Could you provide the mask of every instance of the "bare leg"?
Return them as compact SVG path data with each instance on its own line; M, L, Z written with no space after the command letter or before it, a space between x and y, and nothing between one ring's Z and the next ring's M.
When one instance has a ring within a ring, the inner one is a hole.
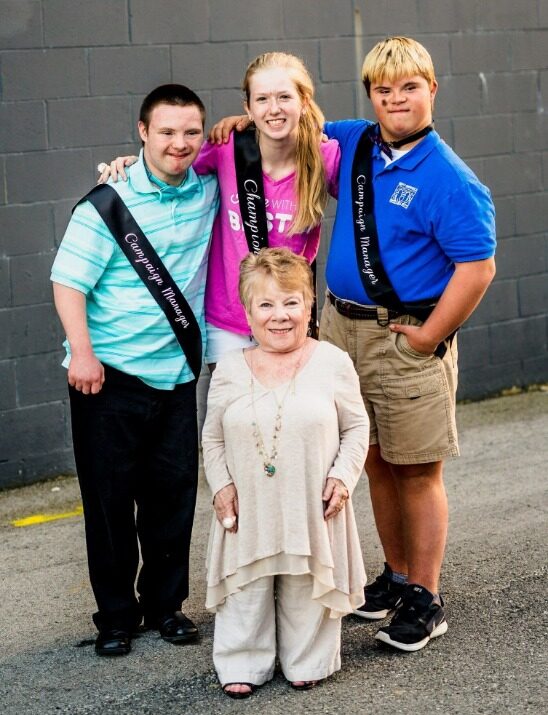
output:
M448 523L448 512L447 499L443 481L443 461L425 464L407 465L390 465L396 481L399 505L402 517L403 537L407 559L409 582L422 585L434 593L438 593L439 579L445 549Z
M386 561L394 571L408 574L408 582L420 584L436 594L439 586L439 577L445 549L448 521L447 499L443 482L443 462L413 465L393 465L382 459L378 445L371 445L366 464L374 516Z
M379 445L370 445L365 467L369 482L370 494L377 531L384 551L385 560L394 571L407 574L407 562L403 526L396 478L393 474L391 468L392 466L381 457Z

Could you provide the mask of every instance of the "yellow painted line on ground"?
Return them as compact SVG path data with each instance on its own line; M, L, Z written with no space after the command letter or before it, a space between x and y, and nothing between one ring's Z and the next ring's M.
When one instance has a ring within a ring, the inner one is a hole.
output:
M73 517L83 515L83 506L79 506L72 511L68 512L53 514L36 514L12 521L11 525L15 527L24 527Z

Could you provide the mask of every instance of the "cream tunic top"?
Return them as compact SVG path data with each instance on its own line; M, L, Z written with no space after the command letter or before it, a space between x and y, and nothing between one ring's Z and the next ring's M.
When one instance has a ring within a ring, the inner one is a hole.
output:
M343 481L351 494L362 472L368 447L369 422L360 393L359 381L350 357L338 348L326 342L320 342L293 380L271 389L264 388L253 376L241 350L228 353L220 360L212 377L202 438L205 473L213 494L233 482L237 490L239 505L238 532L227 532L214 515L208 544L206 608L214 611L226 598L262 576L278 574L311 574L313 578L313 598L329 609L331 617L340 617L362 605L366 578L351 498L337 515L325 522L322 495L327 477L335 477ZM252 422L257 421L263 438L266 454L270 456L275 415L278 409L276 399L283 402L274 477L266 476L253 432Z

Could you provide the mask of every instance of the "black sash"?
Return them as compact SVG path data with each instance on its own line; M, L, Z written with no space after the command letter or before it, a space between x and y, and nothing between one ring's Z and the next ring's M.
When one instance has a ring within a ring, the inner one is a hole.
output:
M362 134L357 146L352 169L352 206L356 257L360 277L366 293L373 303L404 314L409 314L424 322L437 304L437 298L414 302L403 303L397 294L383 266L380 253L379 242L374 212L374 202L372 156L373 144L368 134L369 126Z
M255 129L251 128L241 132L234 132L234 153L240 213L248 246L250 252L256 254L263 248L268 248L268 233L262 168L260 150L255 137Z
M373 142L369 136L370 126L363 131L357 146L352 169L352 205L355 246L358 270L366 293L373 303L398 312L403 315L411 315L424 323L437 304L437 298L427 299L422 301L402 302L396 292L383 266L380 251L374 211L373 171L372 160ZM456 331L438 346L434 354L441 358L445 354L447 347L446 342L450 343Z
M268 248L268 230L261 158L259 146L256 140L254 127L241 132L234 131L234 153L239 203L240 212L247 243L250 252L256 254L263 248ZM318 333L317 304L315 299L312 306L309 333L316 338ZM316 296L316 261L312 263L314 293Z
M194 375L198 380L202 364L202 340L199 325L188 303L149 241L116 191L108 185L100 185L95 187L75 205L88 201L95 207L123 252L166 316Z

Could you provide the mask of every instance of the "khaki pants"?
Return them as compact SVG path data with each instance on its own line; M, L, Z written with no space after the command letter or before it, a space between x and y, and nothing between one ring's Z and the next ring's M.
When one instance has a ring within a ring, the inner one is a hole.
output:
M276 655L279 659L284 676L290 681L320 680L340 669L340 644L341 618L330 619L326 608L311 598L313 576L307 575L280 575L263 577L249 584L241 591L227 597L226 602L217 608L213 650L214 664L221 684L245 682L260 685L273 678Z
M340 315L327 299L321 314L320 339L332 343L349 354L359 375L361 392L370 420L370 444L379 444L381 455L385 461L395 464L420 464L440 461L459 454L455 416L455 397L457 385L457 341L455 336L443 359L415 352L409 344L405 335L392 332L388 326L379 326L376 320L356 320ZM391 322L412 325L421 325L419 321L410 316L402 316Z

